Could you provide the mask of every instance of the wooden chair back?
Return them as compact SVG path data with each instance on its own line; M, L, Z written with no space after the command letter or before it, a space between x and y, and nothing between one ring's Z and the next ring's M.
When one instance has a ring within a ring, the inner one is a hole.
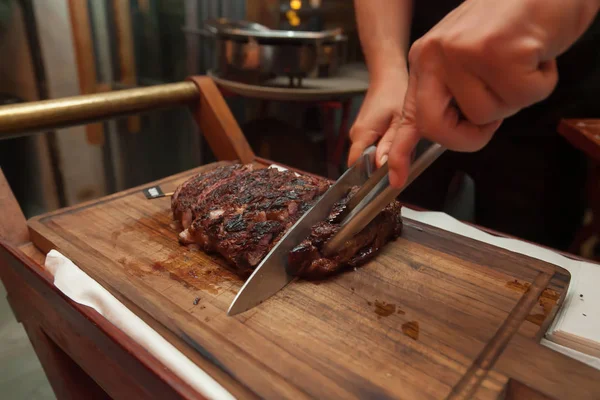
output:
M25 217L0 167L0 238L14 245L18 245L29 241L29 235Z

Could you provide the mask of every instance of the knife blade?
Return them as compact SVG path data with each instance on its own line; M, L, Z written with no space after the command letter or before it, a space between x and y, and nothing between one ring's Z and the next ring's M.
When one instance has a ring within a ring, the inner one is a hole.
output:
M296 277L288 273L288 256L291 250L302 241L309 236L312 228L315 224L326 219L330 213L333 205L343 197L352 186L364 184L375 169L375 146L370 146L363 153L359 160L342 175L320 198L288 231L272 249L254 271L237 294L230 306L227 315L232 316L246 311L258 305L289 284Z

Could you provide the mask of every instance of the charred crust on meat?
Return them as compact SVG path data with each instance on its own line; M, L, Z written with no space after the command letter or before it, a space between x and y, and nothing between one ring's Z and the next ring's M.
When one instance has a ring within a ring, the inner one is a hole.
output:
M248 226L246 222L244 220L241 214L239 214L229 219L225 224L225 230L226 230L230 232L238 232L244 230Z
M271 220L259 222L252 227L252 233L262 235L269 233L278 232L284 229L280 222Z
M196 243L206 252L220 254L240 276L246 278L292 225L315 204L317 199L329 189L330 184L327 180L311 176L298 176L290 171L281 171L272 168L255 170L251 165L234 164L215 168L192 177L178 187L173 195L171 205L174 219L181 221L185 229L180 235L180 240L183 244ZM321 253L322 246L339 230L339 217L358 188L354 187L343 198L333 206L328 218L313 227L310 235L289 253L290 272L306 279L319 279L327 277L348 267L358 267L374 257L385 244L399 236L402 229L401 208L398 202L391 203L362 231L350 240L335 256L325 258Z

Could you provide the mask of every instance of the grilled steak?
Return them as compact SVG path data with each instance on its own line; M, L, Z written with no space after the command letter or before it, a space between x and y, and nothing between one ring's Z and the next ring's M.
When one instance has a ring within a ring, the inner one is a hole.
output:
M254 170L251 165L231 165L216 168L193 177L178 187L172 197L172 210L174 219L180 221L184 229L178 237L182 244L198 244L204 251L220 253L243 277L249 275L252 271L292 225L302 216L329 187L328 181L310 176L300 176L290 171L282 171L272 168ZM311 235L290 253L290 267L299 276L307 278L318 278L327 276L347 266L359 266L375 254L384 244L398 236L401 230L400 205L394 202L384 210L361 232L352 239L335 257L323 258L319 252L322 245L338 228L335 217L343 208L355 189L334 206L328 220L318 224L313 229Z

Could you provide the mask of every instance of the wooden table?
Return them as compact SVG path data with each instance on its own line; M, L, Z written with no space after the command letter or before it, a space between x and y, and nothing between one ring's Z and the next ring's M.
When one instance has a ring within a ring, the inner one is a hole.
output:
M587 196L588 202L591 212L591 220L579 230L571 246L570 251L574 253L580 253L584 244L596 237L596 246L600 246L600 119L569 119L567 120L562 120L558 128L559 133L565 137L569 142L582 151L590 158L590 166L587 181ZM600 261L600 254L594 255L594 249L590 250L591 255L596 261Z
M146 200L137 188L26 221L12 195L0 178L0 236L0 273L17 318L23 323L53 387L59 398L197 398L201 397L142 348L92 310L74 303L56 289L41 265L45 252L55 246L238 398L421 398L536 399L598 398L600 394L600 372L537 343L563 301L569 281L569 273L557 267L406 219L402 238L388 245L381 255L363 267L322 283L296 282L260 306L235 318L225 317L225 309L242 283L216 257L180 248L169 220L168 199ZM272 162L254 157L212 81L198 79L201 98L197 106L196 118L218 158L227 162L242 160L263 168ZM212 166L206 166L155 182L169 191L191 175Z

